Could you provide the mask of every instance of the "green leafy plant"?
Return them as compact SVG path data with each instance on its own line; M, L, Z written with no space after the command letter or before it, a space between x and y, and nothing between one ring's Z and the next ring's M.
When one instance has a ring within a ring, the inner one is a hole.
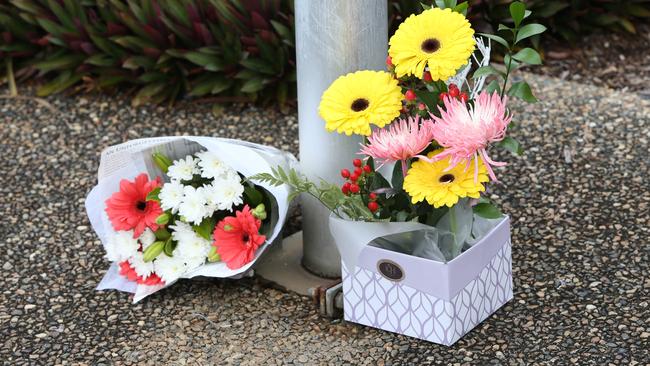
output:
M61 0L10 0L8 4L0 4L0 55L9 54L6 70L23 69L34 70L49 80L36 93L43 96L78 87L87 90L106 90L118 86L134 89L133 104L173 101L186 96L199 97L219 96L224 101L261 100L267 102L276 101L282 104L295 96L295 58L294 54L292 2L284 0L251 1L247 0L89 0L85 1ZM26 61L17 64L16 56Z

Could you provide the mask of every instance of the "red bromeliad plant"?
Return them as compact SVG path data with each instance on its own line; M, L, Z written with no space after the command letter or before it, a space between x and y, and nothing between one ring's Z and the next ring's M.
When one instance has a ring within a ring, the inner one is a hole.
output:
M12 0L9 5L0 5L3 14L0 18L0 54L22 52L32 57L37 50L44 51L37 61L21 66L38 70L40 75L51 76L51 80L39 88L38 94L44 96L81 85L87 90L103 90L118 86L133 86L136 90L133 101L135 105L150 102L174 101L186 95L200 97L215 95L228 96L222 101L276 100L282 103L295 95L295 81L292 16L282 10L291 8L287 1L251 1L229 0L167 1L151 0L129 1L115 0L107 2L92 1L82 2L67 0L52 1L40 0ZM24 41L18 45L13 42L16 37Z

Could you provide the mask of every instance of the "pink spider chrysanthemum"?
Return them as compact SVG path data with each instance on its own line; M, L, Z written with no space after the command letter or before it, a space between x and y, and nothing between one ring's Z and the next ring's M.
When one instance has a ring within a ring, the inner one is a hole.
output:
M472 107L457 99L448 97L444 99L444 109L440 108L441 117L432 116L435 122L432 128L433 137L445 150L431 159L422 156L423 160L435 161L450 157L450 169L462 162L466 163L468 168L473 158L475 164L475 177L478 172L478 165L479 160L483 161L492 180L498 181L491 166L503 166L507 163L494 161L489 158L486 149L490 143L500 141L505 137L506 129L512 118L506 108L506 98L501 98L495 91L492 95L484 90L475 100ZM480 159L474 159L480 155Z
M404 176L406 176L407 166L407 160L422 152L432 141L433 137L432 130L433 123L430 119L420 121L419 115L414 118L412 117L394 122L388 128L375 130L369 138L367 144L362 146L360 153L365 155L370 156L379 161L381 165L392 162L401 161Z

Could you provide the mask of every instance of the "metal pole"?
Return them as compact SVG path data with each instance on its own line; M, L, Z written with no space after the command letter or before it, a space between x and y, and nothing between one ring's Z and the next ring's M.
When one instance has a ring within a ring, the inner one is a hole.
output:
M362 69L380 70L385 68L384 63L387 53L387 0L295 0L298 103L300 159L303 171L309 178L317 180L321 178L333 183L342 183L339 173L341 168L350 166L359 149L360 138L328 133L325 129L325 124L318 114L318 107L323 91L339 76ZM328 277L340 277L340 258L328 228L329 212L310 196L302 196L303 237L303 265L316 274Z

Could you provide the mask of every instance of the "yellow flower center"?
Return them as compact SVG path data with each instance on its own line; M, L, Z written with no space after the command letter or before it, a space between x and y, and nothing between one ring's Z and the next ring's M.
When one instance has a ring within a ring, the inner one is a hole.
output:
M453 182L455 179L454 175L450 174L444 174L439 178L439 182L444 184Z
M437 39L433 38L429 38L422 42L421 46L421 50L424 52L429 53L433 53L440 49L440 43Z
M356 112L359 112L364 110L368 108L369 104L369 100L362 98L358 98L353 101L351 105L351 109Z

